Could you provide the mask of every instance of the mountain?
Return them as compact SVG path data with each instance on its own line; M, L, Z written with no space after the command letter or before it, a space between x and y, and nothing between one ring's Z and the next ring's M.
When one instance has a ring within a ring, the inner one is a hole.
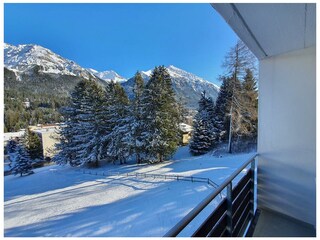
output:
M16 46L4 43L4 57L5 77L5 89L14 88L22 90L21 88L25 88L25 90L32 90L39 93L46 93L54 91L56 92L53 94L64 95L70 94L69 93L79 81L83 79L93 79L102 85L106 84L101 79L90 72L86 69L81 67L73 61L64 58L48 49L38 45L28 44ZM10 76L10 82L7 76Z
M43 73L64 75L73 76L84 78L95 77L91 73L77 64L73 61L64 58L55 53L48 49L38 45L29 44L21 45L16 46L5 43L4 48L4 66L8 69L14 71L18 75L21 73L26 73L33 70L36 65L38 68L38 72Z
M126 80L114 71L109 71L99 72L93 69L85 69L73 61L64 58L48 49L38 45L29 44L16 46L8 44L4 44L4 100L5 106L4 123L5 131L16 131L27 126L42 123L52 123L61 121L59 110L60 107L66 105L71 92L79 81L86 79L90 79L95 81L102 86L106 85L108 81L113 80L121 83L130 97L132 98L133 78ZM215 85L191 73L190 73L171 65L167 67L172 80L173 86L177 96L177 100L182 102L189 110L193 110L197 109L201 92L205 90L208 96L211 96L215 100L218 94L219 88ZM151 70L141 72L146 83L149 80L153 70Z
M88 71L93 74L99 78L108 82L112 80L113 81L117 82L122 83L128 80L121 76L119 74L112 70L108 70L101 72L99 72L96 70L89 68Z
M219 91L219 87L214 84L203 79L193 74L172 65L166 67L172 79L172 84L177 96L177 99L182 101L186 106L187 108L194 109L198 109L198 102L201 96L201 92L206 91L207 96L209 96L216 100ZM127 81L122 84L128 94L129 98L133 97L133 93L132 91L134 83L134 76ZM141 74L146 84L152 75L152 69L147 71L141 71Z
M4 131L17 131L30 125L60 122L61 120L59 112L59 108L68 102L68 97L78 82L84 79L91 79L97 82L102 86L107 85L105 81L100 79L74 62L64 58L41 46L31 44L14 46L9 44L4 44L4 101L5 105L4 116Z

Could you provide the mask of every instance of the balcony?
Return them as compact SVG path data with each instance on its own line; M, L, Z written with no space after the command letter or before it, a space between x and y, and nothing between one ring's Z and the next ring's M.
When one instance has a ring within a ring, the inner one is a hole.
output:
M192 237L221 237L242 236L246 233L248 224L251 222L254 217L256 206L256 175L257 171L256 166L256 154L255 154L233 173L219 186L186 216L169 231L164 237L175 237L194 219L200 214L202 210L208 206L216 197L220 196L221 200L218 206L214 210L198 228L193 234ZM239 181L240 175L244 173L244 174Z
M316 233L315 229L310 225L297 220L278 213L271 210L262 209L264 210L260 210L259 217L256 219L258 220L253 232L252 236L255 237L315 237Z
M309 3L303 4L237 4L217 3L211 5L222 16L239 37L259 59L259 99L258 156L250 160L223 183L209 196L168 232L165 236L177 236L209 203L218 194L225 191L225 197L220 204L195 232L192 236L236 236L271 237L316 237L316 231L316 4ZM248 169L247 173L238 184L233 184L234 178L244 169Z
M249 159L231 175L206 198L168 232L163 237L177 237L207 206L215 199L220 196L222 198L219 204L214 210L193 233L191 237L283 237L315 237L316 233L315 228L311 225L279 213L272 210L263 208L258 210L257 206L257 154Z

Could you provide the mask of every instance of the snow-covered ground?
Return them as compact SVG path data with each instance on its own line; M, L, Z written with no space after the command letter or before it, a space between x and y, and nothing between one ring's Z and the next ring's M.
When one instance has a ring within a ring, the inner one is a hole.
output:
M4 228L5 236L29 237L40 236L64 236L87 237L92 236L143 237L162 236L210 193L215 188L204 183L160 179L117 176L107 176L107 177L84 174L78 169L59 166L50 166L35 170L35 174L26 177L6 176L4 183ZM176 174L184 176L193 176L209 178L216 183L221 183L245 161L253 154L228 155L218 158L210 155L210 154L198 157L190 156L186 147L179 149L171 161L162 164L141 166L131 165L107 165L94 171L110 170L124 173L135 172L153 174ZM218 196L191 225L180 235L188 236L213 209L220 200Z

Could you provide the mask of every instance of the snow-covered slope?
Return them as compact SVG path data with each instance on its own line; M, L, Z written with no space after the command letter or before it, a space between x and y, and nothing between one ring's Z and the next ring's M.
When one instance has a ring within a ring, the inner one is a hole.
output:
M120 82L121 83L126 81L127 79L119 75L119 74L112 70L107 70L102 72L98 72L97 70L89 68L88 71L96 76L101 79L106 81L110 81L112 80L116 82Z
M161 174L170 175L191 176L209 178L219 185L243 164L247 159L251 158L253 154L226 155L216 157L209 154L198 156L191 156L188 147L183 147L178 149L172 160L161 164L146 165L126 164L121 166L108 164L103 168L86 170L94 175L81 173L83 169L78 170L67 166L51 166L35 169L35 174L26 177L12 176L4 176L4 237L161 237L212 192L215 188L205 183L146 178L127 177L118 175L101 176L101 172L133 173ZM190 236L208 216L221 200L218 196L189 225L179 236L184 237ZM239 176L234 179L233 183L236 184L239 180ZM245 174L246 168L241 174Z
M188 107L195 110L198 106L198 102L200 98L202 92L205 90L208 96L212 97L214 100L218 97L219 87L214 84L186 71L176 67L170 64L167 68L172 80L173 87L176 93L177 97L183 101L186 105ZM132 95L132 89L134 82L134 77L125 82L123 85L127 92L129 96ZM152 69L147 71L141 71L141 74L146 83L150 78L152 73Z
M21 73L25 73L33 70L37 65L38 69L38 72L44 73L64 75L68 75L86 78L92 77L92 74L74 62L70 60L64 58L55 53L48 49L38 45L29 44L21 45L16 46L4 43L4 66L9 69L13 71L17 74Z

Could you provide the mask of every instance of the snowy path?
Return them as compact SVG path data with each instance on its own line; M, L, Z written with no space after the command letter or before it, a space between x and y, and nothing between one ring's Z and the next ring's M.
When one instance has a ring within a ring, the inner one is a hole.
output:
M196 183L158 179L144 179L116 176L105 177L82 174L74 169L54 166L38 169L34 175L23 177L5 176L5 185L4 220L5 236L26 236L30 237L37 236L117 236L121 237L146 236L162 236L214 189L210 186L202 183ZM149 165L144 167L130 166L105 166L109 169L125 172L132 172L176 174L187 176L209 177L216 182L220 183L248 158L250 154L219 158L214 158L210 156L192 157L188 155L184 148L174 156L174 161L158 165ZM201 218L205 217L205 213L194 221L194 227L198 225ZM213 202L207 211L212 210L217 202ZM187 229L184 234L189 234Z

